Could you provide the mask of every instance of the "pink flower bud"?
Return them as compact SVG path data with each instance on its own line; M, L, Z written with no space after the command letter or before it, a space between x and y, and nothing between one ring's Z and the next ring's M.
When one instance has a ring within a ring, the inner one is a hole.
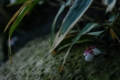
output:
M84 53L84 56L87 56L88 52L90 54L93 54L93 50L91 48L87 48Z

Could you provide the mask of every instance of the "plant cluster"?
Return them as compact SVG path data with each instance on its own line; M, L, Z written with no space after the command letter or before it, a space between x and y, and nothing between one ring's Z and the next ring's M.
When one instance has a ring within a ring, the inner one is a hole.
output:
M118 42L120 42L119 38L120 34L119 32L120 30L119 26L120 16L119 17L120 12L119 5L120 5L120 1L118 0L67 0L67 2L63 4L62 5L59 10L53 22L52 28L51 31L51 47L50 52L55 53L55 52L60 50L67 46L69 46L65 56L64 55L64 60L62 66L63 67L65 63L67 57L73 45L77 43L80 43L92 40L97 37L97 38L100 37L102 38L107 35L107 37L109 37L113 40L118 40ZM15 14L7 25L5 29L6 30L10 25L13 22L12 26L10 27L9 36L9 41L13 32L20 22L27 12L31 10L35 4L39 2L39 0L27 0L22 6ZM70 8L61 25L61 27L55 37L55 35L54 31L57 20L57 19L59 16L64 10L66 6L69 6ZM11 48L10 50L9 48L10 53L11 55ZM9 47L10 48L10 44Z
M54 53L67 46L69 46L68 50L67 51L65 57L64 55L64 59L61 70L62 69L65 63L67 57L71 49L74 44L84 42L92 40L90 39L101 37L101 40L104 37L108 37L113 40L118 40L118 42L120 42L119 37L119 29L120 31L119 24L119 8L116 6L118 6L120 1L116 0L101 0L101 2L96 0L68 0L68 2L64 5L62 5L54 21L52 28L52 32L51 47L50 52L52 52ZM56 21L61 12L64 10L65 6L71 5L72 3L72 5L69 10L61 25L61 27L55 37L54 33L54 30ZM90 15L85 13L88 11L92 13L94 13ZM85 22L85 24L83 26L81 22ZM89 10L92 8L93 8L93 10ZM99 16L96 14L100 14L100 15ZM78 27L75 29L73 28ZM108 35L110 36L105 36ZM101 14L99 13L103 13ZM109 42L109 39L108 40Z

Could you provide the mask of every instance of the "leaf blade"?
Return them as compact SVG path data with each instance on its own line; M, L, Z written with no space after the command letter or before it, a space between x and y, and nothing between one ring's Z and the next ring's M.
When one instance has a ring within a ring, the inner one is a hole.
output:
M31 1L30 3L28 2L26 6L24 6L22 10L20 12L18 16L12 25L9 32L9 36L11 37L13 32L18 25L21 21L25 15L27 11L30 7Z
M65 37L68 33L74 26L81 17L89 7L91 4L93 0L76 0L70 10L69 10L67 15L63 21L62 25L54 40L54 41L50 50L50 52L56 48ZM77 10L75 13L76 8ZM81 2L81 6L80 4ZM81 7L82 5L82 9ZM75 15L75 19L74 17Z
M76 43L82 35L86 34L88 32L93 28L99 25L96 23L88 23L78 34L73 40L72 45Z
M8 23L5 28L4 31L5 32L13 21L15 20L24 7L29 3L31 3L31 1L26 1L20 8L13 16Z

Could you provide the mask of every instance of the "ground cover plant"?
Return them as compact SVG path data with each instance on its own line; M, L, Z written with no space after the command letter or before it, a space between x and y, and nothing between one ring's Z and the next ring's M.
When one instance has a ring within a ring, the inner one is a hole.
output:
M120 42L119 39L120 34L119 33L120 30L119 25L120 18L119 13L120 12L118 6L119 8L120 2L119 0L69 0L66 2L63 3L65 4L62 4L56 16L52 26L51 33L51 47L50 52L55 54L56 53L62 49L66 47L68 47L68 49L65 56L64 57L63 63L61 69L61 71L66 61L67 56L68 56L71 49L74 44L77 44L89 41L99 41L105 43L103 44L115 45L115 43L119 43ZM34 5L40 1L38 0L26 0L28 1L23 1L24 3L22 6L15 14L9 22L6 27L5 30L10 26L9 35L9 40L10 42L10 38L13 32L20 22L27 12L34 8ZM56 26L57 19L62 12L64 10L66 6L68 6L70 7L68 12L66 16L61 24L61 27L57 34L55 36L54 30ZM10 61L11 63L11 52L10 45L9 43ZM15 5L17 3L16 1ZM11 26L9 25L12 24Z

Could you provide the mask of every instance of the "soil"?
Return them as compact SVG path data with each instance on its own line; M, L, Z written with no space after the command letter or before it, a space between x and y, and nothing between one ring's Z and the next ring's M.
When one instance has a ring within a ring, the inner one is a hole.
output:
M120 67L119 69L120 63L120 57L119 59L120 54L116 51L113 50L102 44L89 42L75 45L72 49L67 58L67 60L62 72L60 72L60 68L63 61L63 59L67 50L67 48L63 50L62 50L56 54L52 55L54 54L49 53L50 45L50 36L44 36L46 37L38 38L30 42L23 48L19 51L13 57L13 62L12 67L10 67L9 62L9 61L0 67L0 80L120 80L120 75L119 77L120 71ZM89 45L93 45L97 47L102 53L99 55L94 57L94 60L91 62L86 62L84 59L83 53L86 48L86 46L91 46Z

